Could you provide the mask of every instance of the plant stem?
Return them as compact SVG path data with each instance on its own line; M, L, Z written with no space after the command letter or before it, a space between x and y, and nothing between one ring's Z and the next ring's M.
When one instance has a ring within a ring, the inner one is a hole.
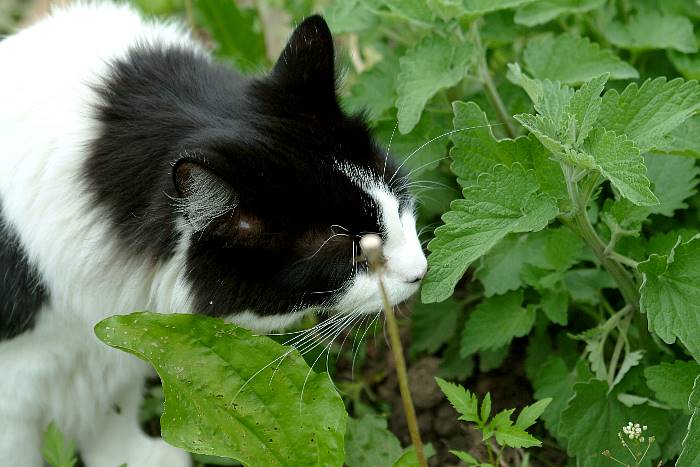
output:
M370 267L377 275L378 284L384 311L386 318L392 353L394 358L401 397L411 440L414 446L419 467L428 467L417 421L415 410L410 391L404 355L398 326L393 309L384 285L383 276L384 267L381 249L381 240L378 236L370 234L363 237L360 243L363 252L367 258Z
M470 30L476 50L477 62L477 70L479 78L484 86L484 90L494 109L503 123L508 136L513 140L516 136L516 131L509 114L491 77L488 66L485 47L484 49L480 38L478 20L474 20L470 26Z

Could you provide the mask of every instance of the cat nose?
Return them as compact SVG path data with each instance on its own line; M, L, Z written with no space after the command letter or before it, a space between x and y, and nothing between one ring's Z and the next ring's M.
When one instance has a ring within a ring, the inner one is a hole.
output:
M413 284L416 283L420 282L424 277L427 271L427 267L423 267L419 273L406 280L406 282Z

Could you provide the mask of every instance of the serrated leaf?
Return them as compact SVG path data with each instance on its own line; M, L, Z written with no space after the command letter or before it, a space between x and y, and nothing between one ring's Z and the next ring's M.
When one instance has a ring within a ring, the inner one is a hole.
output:
M517 63L513 64L508 65L507 77L513 83L523 88L531 99L536 110L544 119L552 122L553 128L552 132L556 134L560 125L564 121L565 110L570 100L574 93L573 89L556 81L552 81L548 79L540 80L535 80L530 78L524 74Z
M682 442L682 450L675 467L692 467L697 466L700 462L700 375L695 380L691 394L688 403L688 407L691 411L692 415L688 426L688 430L686 435Z
M509 233L542 230L558 213L555 199L549 195L537 192L539 187L533 171L526 171L520 164L514 164L511 168L496 166L491 173L483 174L474 186L466 187L463 191L464 199L454 201L451 205L451 210L442 216L444 224L435 230L436 237L431 241L428 247L431 252L429 257L430 269L422 287L422 300L427 303L446 299L471 263L486 253Z
M63 434L58 428L55 423L50 422L43 434L43 439L41 448L41 452L44 460L52 467L72 467L76 465L77 461L75 443L70 440L67 440Z
M558 81L571 85L579 85L608 72L610 79L634 79L639 77L636 69L616 56L611 50L601 49L597 43L593 43L587 38L576 37L566 34L555 37L550 37L543 40L530 42L524 52L524 63L534 78L542 80L547 79ZM539 2L531 6L541 4Z
M454 86L466 76L474 59L475 53L474 47L470 44L453 45L445 38L437 36L431 36L407 51L405 55L400 59L400 72L397 78L398 86L397 90L398 96L396 103L398 110L399 131L403 134L410 132L418 122L425 106L429 99L442 89Z
M567 452L587 461L585 466L609 466L611 461L599 454L608 449L617 459L627 459L628 453L621 445L617 433L630 421L648 426L647 434L657 437L657 442L652 444L648 454L640 465L650 467L652 459L656 458L660 452L659 445L666 436L668 428L667 414L661 410L642 405L626 407L612 394L608 395L608 387L606 383L596 379L574 385L574 396L569 402L561 417L560 431L568 440Z
M481 262L474 275L484 285L484 295L488 297L503 294L509 291L518 289L522 283L520 275L528 254L526 237L513 235L505 238L486 255L482 258Z
M541 442L521 428L514 425L497 428L494 432L495 439L500 445L515 448L526 448L536 446L541 446Z
M668 58L677 70L688 80L696 80L700 79L700 54L688 54L679 52L674 50L667 51Z
M682 410L686 413L692 413L688 407L688 400L692 391L694 382L697 376L700 375L700 365L693 361L676 360L672 363L662 363L658 365L647 367L644 372L648 387L654 391L657 399L672 408Z
M345 439L346 452L345 463L348 467L364 467L368 466L385 467L392 467L394 463L402 454L403 450L397 437L387 429L387 420L375 414L367 414L358 419L349 418L348 421Z
M618 47L633 50L672 49L687 53L697 52L697 46L692 23L689 19L681 16L660 14L652 11L646 11L631 17L626 24L618 21L613 21L607 24L603 30L606 37L612 44Z
M647 168L647 175L653 185L653 191L659 200L659 204L648 208L651 214L658 214L673 217L675 211L687 208L686 200L697 193L698 177L700 170L697 166L694 159L680 156L661 154L648 154L645 158L645 164Z
M128 352L152 363L162 380L165 399L161 425L162 436L169 443L192 452L233 458L250 465L283 466L313 465L318 466L339 466L343 464L346 415L343 403L326 374L312 373L297 350L292 351L264 336L254 336L251 332L220 320L200 315L135 313L125 316L114 316L96 324L95 331L99 338L109 345ZM277 368L274 362L286 354L285 363Z
M568 295L565 291L561 290L556 291L552 290L545 290L542 296L540 305L548 319L554 323L565 326L568 322L568 311L569 299Z
M610 390L620 383L624 377L630 370L632 368L638 365L641 361L644 355L644 350L637 350L630 352L626 353L622 363L610 387Z
M484 397L480 409L480 416L482 421L486 421L490 418L492 405L491 400L491 396L488 392Z
M417 353L422 352L435 353L440 347L448 342L455 333L456 329L457 321L461 311L461 306L459 302L453 298L440 303L428 304L417 303L413 306L411 314L411 353Z
M656 149L657 150L665 153L674 154L691 157L700 158L700 115L695 115L687 120L675 129L666 135Z
M528 428L534 424L551 402L553 398L544 398L522 409L517 418L515 425L524 430Z
M694 81L685 81L679 78L667 82L665 78L644 81L640 88L636 83L629 84L621 94L614 90L609 90L604 94L598 121L599 125L618 134L624 134L633 140L641 151L647 151L664 144L663 137L680 125L700 109L700 85Z
M673 343L678 337L696 361L700 361L700 235L697 235L687 242L677 244L668 255L661 256L652 254L647 261L640 263L638 268L643 277L640 306L642 311L647 314L649 329L658 335L667 343Z
M462 0L464 7L464 11L463 16L472 18L482 16L486 14L501 10L517 7L531 3L536 0Z
M364 31L373 27L377 24L378 19L373 11L369 8L364 0L347 0L340 2L330 2L323 10L323 14L333 34L343 34L343 33Z
M478 408L478 400L477 396L473 394L462 386L448 382L436 376L436 381L441 390L445 395L450 403L460 415L460 420L480 424Z
M621 196L626 198L636 205L650 206L659 204L659 200L650 189L650 182L646 176L646 168L642 157L632 141L624 135L618 135L614 132L598 128L590 135L587 141L587 149L594 157L602 175L606 177L619 192Z
M521 24L532 27L537 25L544 24L560 16L568 14L578 14L597 9L601 7L605 4L605 0L542 0L520 7L515 16L515 22Z
M215 53L220 57L233 60L237 68L241 70L252 72L267 68L268 64L266 53L264 38L258 22L258 16L255 9L239 7L235 2L224 0L196 0L193 4L195 18L198 23L204 26L218 46Z
M460 354L465 357L482 350L491 350L503 347L516 337L521 337L529 333L534 323L535 311L532 307L522 308L523 292L520 290L503 295L491 297L482 301L469 316L462 332Z
M582 144L589 134L598 116L602 100L600 96L608 79L608 73L596 77L587 82L578 90L574 94L566 107L566 112L574 116L576 123L576 140L573 146L578 147Z
M382 0L378 1L366 2L371 3L375 12L387 16L410 22L412 25L425 28L433 25L434 14L424 0Z
M399 70L398 60L395 55L391 55L371 69L359 75L354 86L350 89L350 93L343 101L348 111L355 113L365 110L367 117L371 121L375 121L387 115L388 111L394 106L396 85L395 78Z

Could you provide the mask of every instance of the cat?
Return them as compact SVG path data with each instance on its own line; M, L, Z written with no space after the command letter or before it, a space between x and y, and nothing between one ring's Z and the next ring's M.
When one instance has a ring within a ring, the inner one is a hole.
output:
M333 39L325 21L316 14L296 27L274 67L266 76L243 77L217 61L178 23L148 20L127 5L78 4L53 11L46 19L0 42L0 390L0 466L41 467L41 433L51 420L75 442L86 467L190 466L187 453L142 433L137 422L143 382L152 371L137 358L105 346L94 336L93 326L105 317L139 310L217 315L260 332L284 328L309 312L374 313L381 309L377 283L360 256L358 240L371 231L383 236L388 294L393 303L402 302L416 292L428 266L415 229L414 203L399 165L374 140L362 116L345 114L338 101Z

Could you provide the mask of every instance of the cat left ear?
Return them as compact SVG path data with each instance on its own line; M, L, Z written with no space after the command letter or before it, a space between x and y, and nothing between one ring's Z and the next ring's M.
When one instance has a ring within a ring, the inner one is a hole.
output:
M325 20L319 15L314 15L305 19L294 31L279 58L272 72L274 78L278 80L292 91L304 93L309 92L335 96L335 55L332 35Z

